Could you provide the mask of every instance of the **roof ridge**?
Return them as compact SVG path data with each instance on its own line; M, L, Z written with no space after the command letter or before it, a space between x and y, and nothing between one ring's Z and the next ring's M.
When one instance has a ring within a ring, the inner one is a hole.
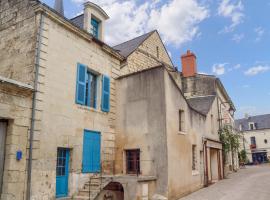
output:
M116 45L112 47L115 48L116 47L124 44L130 42L139 38L145 36L149 34L149 36L157 30L152 30L154 31L151 31L147 33L141 35L131 39L124 42Z

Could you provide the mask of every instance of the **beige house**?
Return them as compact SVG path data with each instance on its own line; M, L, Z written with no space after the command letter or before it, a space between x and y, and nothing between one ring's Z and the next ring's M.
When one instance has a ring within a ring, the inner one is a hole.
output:
M269 143L270 139L270 117L269 113L264 115L250 116L246 115L246 117L241 119L237 119L235 124L235 128L243 134L243 140L239 143L241 143L241 150L245 150L247 154L248 159L248 163L259 164L267 162L270 158L270 147Z
M221 83L216 77L199 75L195 69L196 60L188 54L183 60L183 74L176 70L157 31L153 31L144 35L113 47L104 43L105 20L109 17L104 10L97 5L90 2L84 3L84 13L72 19L66 19L63 15L61 0L57 0L55 10L36 0L19 0L15 1L1 0L0 5L0 147L0 188L1 200L44 199L113 199L117 200L152 199L159 195L172 199L176 199L209 183L223 178L222 146L219 141L217 130L224 121L233 119L227 112L233 105ZM202 78L202 83L194 81L194 76ZM203 89L208 90L201 94L197 93ZM195 91L191 90L195 85L199 88ZM184 73L187 68L189 76Z

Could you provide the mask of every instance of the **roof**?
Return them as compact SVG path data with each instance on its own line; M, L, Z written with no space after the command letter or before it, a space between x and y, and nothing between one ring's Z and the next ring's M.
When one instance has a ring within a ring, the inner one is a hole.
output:
M240 124L242 127L242 131L249 131L249 124L250 122L254 122L255 124L256 130L269 129L270 129L270 114L264 114L266 115L249 116L251 117L235 120L235 124L236 128L237 129L239 130Z
M150 32L145 34L130 40L123 43L117 45L113 47L116 51L118 51L122 56L127 57L137 49L150 35L151 35L156 31L152 31Z
M188 102L191 107L196 110L205 115L207 115L211 108L214 100L215 100L216 96L214 95L210 96L196 97L188 99L187 100Z
M69 20L80 28L83 29L84 23L84 14L80 14L82 15L79 15L71 19Z

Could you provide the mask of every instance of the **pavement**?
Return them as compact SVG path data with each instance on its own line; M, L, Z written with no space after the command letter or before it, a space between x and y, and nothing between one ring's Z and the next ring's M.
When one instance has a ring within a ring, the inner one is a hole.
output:
M230 174L228 178L218 182L206 188L204 188L185 197L179 200L270 200L270 167L269 163L264 165L252 166L248 166L244 169L240 169L237 173Z

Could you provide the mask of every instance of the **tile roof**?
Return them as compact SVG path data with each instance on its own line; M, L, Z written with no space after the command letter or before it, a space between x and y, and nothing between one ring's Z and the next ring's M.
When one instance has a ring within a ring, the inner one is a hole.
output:
M79 15L71 19L70 20L70 21L80 28L83 29L84 23L84 14L80 14L82 15Z
M116 51L120 51L119 52L122 56L127 57L137 49L150 35L156 31L152 31L150 32L145 34L130 40L120 44L113 47Z
M196 97L188 99L187 100L188 102L191 107L195 110L205 115L207 115L211 108L214 100L215 100L216 96L214 95L210 96Z
M241 124L242 128L242 131L248 131L249 129L249 124L250 122L254 122L256 127L256 130L266 129L270 129L270 114L265 114L265 115L249 116L251 117L235 120L235 126L238 131Z

